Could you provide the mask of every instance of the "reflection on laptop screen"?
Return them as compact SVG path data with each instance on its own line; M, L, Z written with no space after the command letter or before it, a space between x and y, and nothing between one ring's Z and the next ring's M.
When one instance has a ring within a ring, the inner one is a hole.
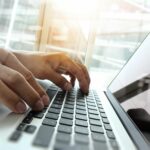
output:
M127 112L132 119L138 126L140 129L145 130L150 130L149 128L147 128L150 124L150 34L149 34L137 50L132 57L114 80L109 87L109 91L110 90L121 105L123 109Z

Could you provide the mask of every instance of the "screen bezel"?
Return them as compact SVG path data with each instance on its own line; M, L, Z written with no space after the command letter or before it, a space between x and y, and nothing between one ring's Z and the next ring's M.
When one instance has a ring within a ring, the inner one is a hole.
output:
M141 45L150 34L148 34L137 48L133 54L128 60L123 67L112 81L108 87L107 88L105 93L113 107L119 118L126 130L129 135L137 147L137 148L142 150L145 149L143 150L148 150L150 149L149 142L147 140L136 125L125 111L120 104L116 98L110 90L109 88L113 82L114 82L126 65L129 61L135 54L138 50Z

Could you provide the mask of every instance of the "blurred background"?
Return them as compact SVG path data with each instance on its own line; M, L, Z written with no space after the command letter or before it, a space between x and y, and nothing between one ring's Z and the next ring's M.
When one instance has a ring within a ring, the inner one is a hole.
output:
M112 79L119 71L136 49L150 31L150 0L31 0L0 0L0 47L8 48L16 50L39 51L53 52L57 51L61 51L70 53L74 53L81 56L84 60L86 65L91 73L92 78L96 81L98 87L103 87L109 84Z

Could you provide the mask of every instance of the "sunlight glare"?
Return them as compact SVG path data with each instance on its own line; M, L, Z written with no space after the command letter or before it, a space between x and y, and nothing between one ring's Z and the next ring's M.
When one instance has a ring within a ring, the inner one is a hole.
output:
M55 8L56 8L62 11L67 13L67 12L71 14L78 15L84 15L89 16L94 13L95 13L95 12L97 9L98 4L98 0L55 0L54 2Z

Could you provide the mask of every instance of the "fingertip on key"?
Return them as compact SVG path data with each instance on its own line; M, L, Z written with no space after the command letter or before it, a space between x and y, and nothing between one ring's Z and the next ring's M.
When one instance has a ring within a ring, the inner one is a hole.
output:
M42 98L41 98L45 106L48 106L50 102L50 100L48 96L47 95L43 95Z

